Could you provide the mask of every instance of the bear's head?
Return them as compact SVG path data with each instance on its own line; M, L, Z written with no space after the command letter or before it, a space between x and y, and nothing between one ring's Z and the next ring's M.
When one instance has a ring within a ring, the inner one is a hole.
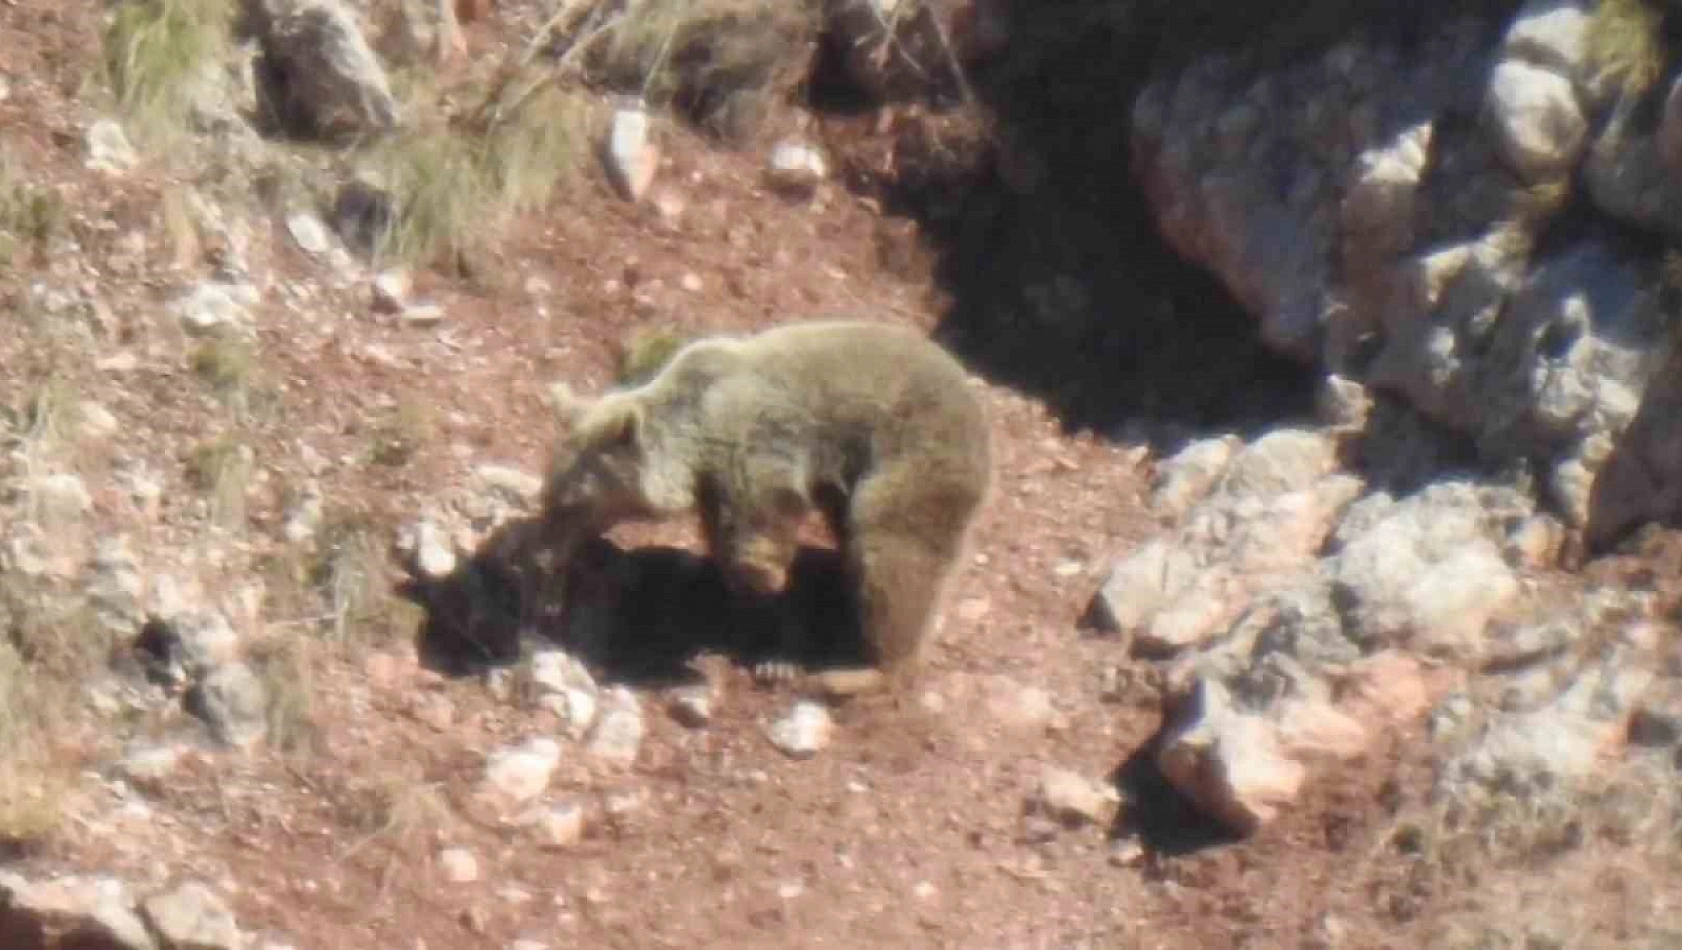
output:
M566 547L571 547L621 521L650 514L652 507L643 490L644 476L643 407L624 393L611 393L594 400L582 398L560 383L550 391L562 432L549 460L541 500L544 516Z

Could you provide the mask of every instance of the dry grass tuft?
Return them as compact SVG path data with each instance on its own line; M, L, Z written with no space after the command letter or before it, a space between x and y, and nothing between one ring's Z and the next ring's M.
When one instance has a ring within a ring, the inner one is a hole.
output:
M419 836L446 827L453 819L453 813L440 785L426 780L417 764L393 761L371 770L366 777L353 783L339 798L339 819L362 834L340 856L340 860L371 843L382 840L400 847L413 841Z
M692 339L680 331L662 327L638 328L621 342L616 385L623 386L639 385L657 375L677 352Z
M390 526L381 526L368 517L340 511L328 513L318 534L315 554L305 571L306 581L321 606L324 633L330 642L345 647L373 647L414 631L419 608L395 594L390 575L387 539L391 536Z
M31 381L20 409L11 420L18 441L30 462L39 462L55 456L70 439L79 389L74 379L63 369L51 366Z
M375 256L428 263L444 261L457 265L478 250L489 235L486 219L488 195L473 144L454 134L446 127L435 127L396 134L375 145L367 157L369 166L390 195L395 211L389 230L376 238Z
M401 467L411 461L427 439L438 427L437 411L429 402L413 397L403 397L376 417L369 431L368 459L374 464L386 467Z
M21 161L7 149L0 147L0 275L9 271L21 271L41 261L51 240L66 230L70 218L68 204L56 190L32 184Z
M245 523L247 494L255 468L255 454L238 433L230 432L200 442L191 449L185 462L184 471L189 484L209 496L212 520L223 527L234 528Z
M22 577L0 574L0 629L7 634L0 642L0 774L8 778L0 783L0 843L18 846L42 844L57 835L63 826L65 794L77 781L77 770L62 750L83 718L79 686L109 659L114 638L81 601L57 597Z
M205 242L198 219L191 206L191 201L185 188L178 186L169 186L163 190L160 200L160 214L170 265L177 269L186 270L202 259Z
M694 3L671 3L664 0L626 0L619 19L596 50L593 66L605 83L617 88L636 92L654 106L672 106L706 128L726 135L750 131L772 101L795 90L809 71L821 24L817 5L779 0L704 0Z
M253 644L246 652L246 659L266 688L268 700L266 715L268 741L274 747L287 754L307 754L318 750L321 736L313 699L317 681L317 667L306 639L288 635L280 635Z
M103 38L106 68L118 102L133 128L143 139L164 140L184 130L196 86L216 64L226 45L233 12L229 0L124 0L117 7Z
M255 351L249 343L232 337L217 337L206 341L193 350L189 358L194 373L211 385L223 400L236 400L245 392L253 377L256 363Z
M491 126L482 164L495 200L506 213L524 213L544 207L559 184L570 180L582 167L588 140L588 104L580 95L550 86L539 89Z
M1667 57L1661 33L1663 10L1648 0L1602 0L1596 6L1590 20L1587 33L1588 56L1595 69L1598 81L1614 83L1628 97L1636 97L1648 90L1662 76Z
M546 84L488 119L482 110L463 120L416 126L374 144L362 155L366 167L389 195L394 211L389 227L374 238L374 255L425 264L442 263L470 273L473 263L495 247L500 234L516 216L543 209L560 186L581 168L588 149L588 103L582 96Z

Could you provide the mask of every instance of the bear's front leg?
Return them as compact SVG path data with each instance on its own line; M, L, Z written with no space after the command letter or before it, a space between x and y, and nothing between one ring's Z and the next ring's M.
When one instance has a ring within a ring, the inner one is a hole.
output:
M742 539L720 563L738 614L752 644L748 652L758 658L753 667L754 678L762 683L789 681L797 676L806 651L806 629L800 618L792 616L786 601L786 590L795 546L792 537L786 541L775 536L759 535Z
M793 679L804 651L804 626L788 613L784 596L798 541L798 520L779 510L751 510L716 495L702 501L702 527L709 553L720 569L745 635L745 653L761 658L754 665L754 677L762 682Z

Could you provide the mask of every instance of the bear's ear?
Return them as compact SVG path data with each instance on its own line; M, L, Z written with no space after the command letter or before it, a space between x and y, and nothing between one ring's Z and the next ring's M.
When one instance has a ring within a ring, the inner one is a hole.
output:
M550 386L548 395L550 403L564 432L573 430L591 405L590 400L577 395L568 383L556 382Z

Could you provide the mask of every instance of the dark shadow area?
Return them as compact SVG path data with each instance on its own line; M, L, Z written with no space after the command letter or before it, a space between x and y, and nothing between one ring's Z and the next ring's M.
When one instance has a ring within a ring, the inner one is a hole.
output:
M0 867L29 859L46 851L46 843L40 840L23 838L7 835L0 835Z
M1213 848L1237 843L1241 838L1201 811L1175 788L1161 772L1156 763L1163 736L1160 730L1121 764L1108 779L1122 792L1126 806L1120 812L1109 834L1111 838L1137 838L1152 860L1187 856Z
M834 31L825 31L819 36L813 56L809 79L804 90L806 105L818 112L833 115L857 116L871 114L881 105L876 98L847 80L847 38Z
M398 590L424 610L416 644L423 664L448 675L465 675L518 660L523 642L549 642L574 654L601 682L657 686L691 681L696 674L691 662L703 654L719 654L746 668L767 660L790 660L807 668L860 663L865 654L838 553L829 548L803 547L795 557L786 591L771 605L784 622L800 625L805 652L783 652L769 617L732 596L718 567L709 559L682 548L652 545L628 550L603 537L591 541L571 559L565 570L531 587L539 603L521 603L527 586L519 574L534 567L509 565L496 555L501 535L489 539L448 576L434 580L410 577ZM509 523L502 530L520 530L520 523Z
M119 937L114 935L111 924L103 922L103 913L99 919L80 920L74 912L55 914L35 908L0 908L0 946L10 950L115 950L136 945L126 933Z
M243 118L265 139L295 144L316 143L336 147L348 147L376 129L378 134L396 129L400 121L394 103L373 101L366 96L354 106L323 103L321 72L327 53L319 52L319 44L330 42L336 30L328 16L319 11L283 11L259 0L243 0L235 6L231 32L236 43L255 42L258 52L251 65L255 97L254 110L242 110Z
M1620 436L1591 491L1588 514L1583 533L1583 556L1594 557L1611 552L1628 539L1644 521L1654 521L1670 527L1682 524L1682 439L1682 350L1673 347L1645 390L1634 418Z
M1316 371L1263 346L1257 322L1213 275L1166 246L1132 169L1130 130L1133 101L1149 78L1167 76L1195 57L1215 51L1235 53L1243 66L1268 66L1323 52L1331 42L1366 30L1411 42L1432 11L1378 0L1311 0L1286 7L1197 0L1071 0L1055 3L997 0L1007 45L964 67L978 104L973 120L986 128L941 144L941 126L961 125L961 110L940 113L895 142L891 173L842 167L853 187L878 195L888 213L913 218L937 259L937 276L950 301L936 335L978 372L1048 402L1068 428L1143 436L1170 450L1183 437L1207 430L1255 431L1311 411ZM1510 0L1476 0L1462 12L1503 12L1517 6ZM820 81L811 100L857 105Z

